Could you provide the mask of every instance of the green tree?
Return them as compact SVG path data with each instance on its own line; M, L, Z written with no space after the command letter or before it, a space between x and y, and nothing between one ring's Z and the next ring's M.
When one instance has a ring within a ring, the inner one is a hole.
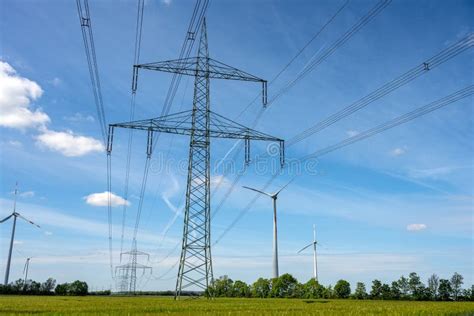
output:
M336 297L339 298L348 298L351 292L350 285L350 283L345 280L339 280L336 284L334 288L334 292Z
M365 284L361 282L357 282L356 287L354 294L354 298L359 299L365 299L367 298L367 294Z
M272 279L271 294L272 297L276 297L285 298L294 297L296 288L298 283L298 281L290 274L286 273L277 278Z
M45 282L41 284L41 286L40 290L42 294L49 294L54 290L56 282L57 281L52 278L48 278Z
M88 286L86 282L82 282L82 281L77 280L68 285L68 294L70 295L74 295L83 296L88 294Z
M252 284L251 289L252 296L258 298L265 298L269 296L271 287L270 286L270 282L268 279L260 278L257 281Z
M381 298L384 300L388 300L392 299L391 293L391 289L389 285L384 283L381 287Z
M391 291L391 299L397 300L401 298L401 293L400 286L398 281L393 281L391 284L390 293Z
M41 293L41 283L35 281L31 281L28 286L28 292L32 294L37 295Z
M245 282L238 280L234 282L233 287L233 295L231 296L238 297L249 297L250 295L250 288Z
M303 293L304 298L315 299L322 298L324 293L324 286L320 285L318 281L315 280L315 278L311 278L308 282L303 285Z
M377 279L372 281L372 286L370 294L371 298L376 299L380 299L382 294L382 283L378 280Z
M66 295L68 294L68 290L69 286L68 283L64 283L62 284L58 284L55 288L55 294L58 295Z
M231 279L226 275L224 275L214 280L211 286L210 293L212 296L219 297L232 297L233 295L233 280Z
M402 275L398 281L398 284L401 292L401 296L406 299L409 294L409 290L410 290L409 286L408 279L406 278Z
M440 279L439 282L438 294L440 299L444 301L446 301L450 300L450 299L452 292L451 284L449 280L444 279Z
M328 287L324 289L323 298L328 299L334 298L334 292L332 286L333 285L329 285Z
M414 272L413 272L409 274L409 278L408 282L411 294L413 299L418 300L422 299L424 295L424 286L419 276Z
M463 283L463 276L455 272L450 281L451 285L453 298L455 301L458 300L458 297L461 291L461 287Z
M10 286L12 291L18 293L25 288L25 283L23 279L19 279L14 282L15 283L10 283L9 286Z
M432 274L429 278L427 284L428 282L428 287L427 287L429 291L430 299L436 300L438 295L439 279L439 278L436 274Z

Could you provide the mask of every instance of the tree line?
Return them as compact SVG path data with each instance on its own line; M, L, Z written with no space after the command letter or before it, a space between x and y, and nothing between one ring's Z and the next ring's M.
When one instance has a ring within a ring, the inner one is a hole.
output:
M329 299L337 298L344 299L402 300L435 301L474 301L474 284L469 288L463 289L463 276L456 272L450 279L440 279L435 273L429 277L426 286L416 272L411 272L408 277L402 276L397 280L388 284L376 279L372 281L370 290L368 290L363 282L357 282L353 292L349 282L345 280L339 280L334 286L330 285L325 287L313 278L305 283L299 283L297 279L290 274L284 274L277 278L271 279L260 278L251 285L239 280L234 281L227 276L223 276L213 281L211 285L205 292L206 296L223 297L284 298Z
M41 283L36 281L30 280L19 279L7 285L0 285L0 294L21 295L63 295L80 296L94 294L99 294L97 293L89 293L87 282L77 280L71 283L56 284L56 280L52 278L48 278L45 282ZM103 291L108 293L104 295L110 295L110 291Z

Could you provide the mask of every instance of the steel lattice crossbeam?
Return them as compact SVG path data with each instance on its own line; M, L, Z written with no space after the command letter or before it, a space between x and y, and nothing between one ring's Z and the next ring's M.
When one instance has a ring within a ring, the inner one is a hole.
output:
M210 219L210 138L244 139L245 143L245 159L247 163L250 159L250 140L269 141L279 142L280 148L280 162L284 164L284 143L282 139L265 134L244 126L222 116L210 111L210 99L209 95L210 79L223 79L256 82L262 82L262 103L266 105L266 81L248 73L209 58L206 27L206 22L204 18L201 32L197 57L138 65L134 65L134 72L132 90L136 90L138 73L139 69L145 69L194 76L194 93L192 110L150 119L113 124L109 125L107 151L111 153L114 128L128 128L148 131L147 153L150 157L152 149L153 133L163 132L190 136L188 170L183 235L181 254L176 286L175 298L179 298L183 289L192 287L205 290L210 286L213 279L210 236L211 232Z
M192 117L193 110L189 110L165 116L150 119L111 124L110 127L128 128L133 129L167 133L185 135L189 135L193 134ZM235 122L209 110L210 125L208 132L210 137L215 138L244 139L283 142L282 139L257 131ZM196 132L205 132L205 128L201 130L195 129Z

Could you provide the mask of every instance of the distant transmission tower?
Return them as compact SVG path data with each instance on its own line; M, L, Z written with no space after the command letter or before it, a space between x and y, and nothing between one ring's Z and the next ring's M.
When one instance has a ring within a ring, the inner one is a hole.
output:
M127 255L129 259L129 263L122 265L116 267L116 278L118 281L118 288L121 293L126 293L133 294L136 292L137 270L141 270L143 276L148 270L152 273L152 267L148 266L138 263L137 256L146 256L149 261L149 254L138 250L137 249L136 241L134 241L131 250L126 252L121 253L121 260L123 255Z
M191 76L195 77L194 88L193 109L169 115L151 119L109 125L109 133L107 150L110 154L112 149L113 133L115 127L136 129L148 131L147 155L151 155L153 132L160 132L185 135L190 135L187 185L182 248L176 286L175 298L180 298L183 289L194 287L203 290L207 289L213 278L210 233L210 138L241 139L245 141L245 162L250 162L250 140L261 140L278 142L280 146L280 163L284 164L284 140L265 134L244 126L211 111L209 93L210 79L221 79L257 82L262 83L262 102L266 104L267 94L266 89L267 81L217 61L209 57L206 24L205 18L201 30L198 56L194 57L153 63L134 65L134 72L133 89L136 89L138 70L145 69Z

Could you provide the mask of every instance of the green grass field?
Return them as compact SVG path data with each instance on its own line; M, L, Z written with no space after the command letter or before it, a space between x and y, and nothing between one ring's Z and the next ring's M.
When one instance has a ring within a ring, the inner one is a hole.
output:
M0 296L0 315L17 315L21 314L50 315L196 315L431 315L474 315L474 302L419 302L385 301L325 300L275 299L237 299L221 298L212 300L200 299L176 301L171 298L165 297L70 297L14 296Z

